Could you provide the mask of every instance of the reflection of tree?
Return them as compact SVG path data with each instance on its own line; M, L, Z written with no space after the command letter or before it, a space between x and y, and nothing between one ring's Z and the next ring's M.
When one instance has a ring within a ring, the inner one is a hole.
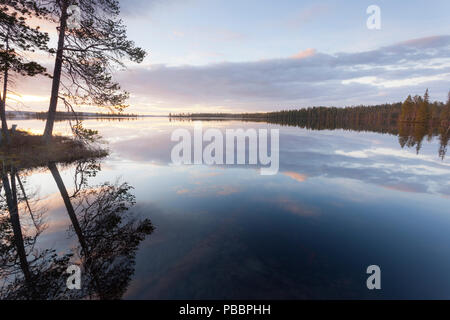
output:
M89 298L110 299L120 298L124 293L134 272L135 256L139 244L148 235L153 232L153 226L149 220L138 221L129 214L128 210L135 202L135 198L130 192L132 188L128 184L114 185L106 183L97 187L88 189L77 189L70 197L57 168L55 164L49 164L49 168L55 180L65 204L67 211L72 222L72 229L75 233L80 243L78 254L83 265L85 274L83 290ZM84 174L82 170L77 174Z
M74 183L74 191L72 197L75 197L76 194L84 188L88 188L88 178L95 177L101 169L99 162L95 159L89 159L85 161L78 161L75 166ZM49 165L52 166L52 164Z
M70 259L70 255L57 256L54 250L48 249L39 251L35 247L36 240L45 228L42 219L42 214L35 211L29 201L24 186L16 169L12 165L8 170L3 166L1 175L2 185L5 196L0 203L0 279L2 283L0 294L1 299L55 299L63 296L65 292L65 282L63 274ZM21 223L24 219L18 215L21 202L26 202L26 207L29 211L32 221L31 225L35 231L32 235L28 228ZM19 194L16 181L20 184Z
M28 262L26 258L25 248L23 238L18 211L18 205L16 184L15 175L15 169L11 168L10 180L6 172L2 172L2 184L4 189L8 211L9 211L10 221L13 231L13 242L17 249L17 255L19 259L21 268L24 274L26 282L29 283L31 280L31 275Z
M131 187L125 183L118 186L105 184L94 190L85 191L76 199L81 226L87 247L85 251L86 267L93 280L88 289L90 294L96 294L103 299L120 298L124 293L134 272L135 256L138 244L149 234L154 230L150 220L139 222L125 214L130 204L134 203L134 197L130 193Z
M428 125L423 124L419 123L401 123L399 126L399 143L402 148L406 147L411 148L415 147L418 155L420 152L424 138L427 136L427 140L431 141L434 136L438 136L440 141L439 152L439 157L444 160L446 153L449 140L449 129L444 127L434 128Z
M424 138L427 133L427 126L423 124L419 123L418 123L414 125L414 131L413 136L416 143L416 151L418 155L423 144L422 143Z
M375 133L398 135L399 143L402 148L406 147L410 148L415 147L418 154L422 148L423 140L426 135L428 143L435 137L439 137L441 144L439 151L439 156L444 159L448 142L450 120L439 123L438 121L420 122L403 122L398 120L401 104L395 104L393 105L384 105L373 107L359 107L339 109L340 108L329 108L321 107L268 113L254 114L211 114L179 115L173 116L169 121L193 121L197 120L206 121L226 121L230 119L238 119L242 121L260 122L276 124L284 126L291 126L303 128L310 130L348 130L360 132L377 132ZM408 111L406 107L404 118L411 119L415 118L415 111ZM439 113L433 113L435 117Z
M438 136L440 141L439 155L443 160L445 156L447 145L449 140L450 128L446 126L433 126L432 123L420 123L402 122L390 121L387 112L383 117L367 116L363 122L357 113L352 117L346 118L334 116L328 112L324 112L326 116L320 117L308 117L304 118L292 117L293 118L286 117L278 119L273 119L263 120L270 123L274 123L291 126L296 126L313 130L331 130L342 129L346 130L359 131L383 133L398 135L399 139L399 143L402 148L406 147L411 148L415 147L418 155L420 151L426 135L429 143L434 137ZM252 119L253 122L259 119Z
M444 160L447 150L447 146L449 141L450 135L450 125L448 128L442 127L440 129L440 141L439 156L440 156L442 160Z
M88 187L88 177L94 176L100 168L97 162L91 161L77 163L74 178L75 188L70 196L55 164L49 164L49 168L59 189L72 224L70 229L75 232L79 243L75 253L56 254L54 249L37 250L35 243L45 228L42 212L35 208L36 201L31 201L29 193L25 191L26 182L21 179L13 166L8 170L2 168L0 191L6 196L0 198L0 299L65 299L70 298L117 299L122 297L128 286L134 271L136 251L141 241L154 230L149 219L139 220L130 215L129 208L136 202L131 192L132 187L125 183L119 185L106 183L96 187ZM66 270L75 255L83 270L82 290L69 291L66 286ZM28 222L23 215L30 213L31 218ZM19 211L24 212L19 216Z

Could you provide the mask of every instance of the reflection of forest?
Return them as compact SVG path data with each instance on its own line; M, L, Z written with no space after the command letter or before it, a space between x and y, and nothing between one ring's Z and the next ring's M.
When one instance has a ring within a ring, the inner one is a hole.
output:
M450 135L450 126L447 122L442 124L436 123L410 123L398 121L395 117L391 117L388 113L384 114L368 114L363 117L356 115L352 117L339 117L328 114L322 117L314 117L306 118L291 116L287 113L286 114L278 113L276 117L224 118L217 118L217 115L213 118L197 116L171 118L171 121L193 121L197 120L206 121L218 121L226 119L234 119L244 121L270 123L285 126L293 126L303 128L310 130L345 130L363 132L374 132L384 134L390 134L399 136L399 142L401 147L415 148L418 154L422 146L423 140L431 141L435 136L440 140L439 155L442 160L445 158Z
M324 118L322 119L298 119L294 121L267 121L271 123L289 126L297 126L302 128L306 128L310 130L336 130L338 129L362 132L373 132L385 134L399 135L399 142L401 147L415 148L418 154L422 146L423 140L431 141L435 136L440 140L439 155L442 161L445 157L450 134L450 126L445 126L420 123L411 123L392 121L385 121L382 117L369 122L361 121L357 119L353 120L343 120L339 121L336 119Z
M418 154L422 146L423 141L426 137L429 142L433 137L438 136L440 143L439 151L439 156L443 161L446 154L450 131L450 127L448 128L441 126L437 128L420 124L401 123L399 126L399 142L402 148L406 146L406 147L411 148L415 147Z
M1 168L0 201L0 299L119 299L125 293L134 272L135 256L139 245L154 229L149 219L140 220L133 216L129 209L135 202L131 187L127 183L119 184L104 184L90 187L87 180L95 175L101 167L95 160L77 163L74 178L75 186L68 192L55 163L48 166L57 185L71 223L70 232L76 235L78 246L58 254L55 249L43 249L36 245L39 237L46 231L48 225L44 222L47 209L40 207L41 201L27 189L26 180L14 166L4 164ZM66 284L68 276L66 269L74 263L82 268L82 290L68 290Z

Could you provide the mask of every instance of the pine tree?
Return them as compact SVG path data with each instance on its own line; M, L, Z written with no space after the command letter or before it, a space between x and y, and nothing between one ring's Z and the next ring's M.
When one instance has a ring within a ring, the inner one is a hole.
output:
M409 95L402 105L401 112L400 120L403 121L410 121L412 117L412 115L414 108L414 103L412 99L411 95Z
M0 114L2 125L2 133L8 143L9 137L6 115L6 103L8 91L8 87L11 77L15 75L26 76L34 76L45 72L45 68L33 61L30 61L25 58L25 52L32 52L38 49L47 49L46 45L49 39L46 33L40 32L39 27L33 28L28 25L26 20L33 16L39 16L44 12L36 7L33 1L19 0L0 0L0 68L2 85L2 89L0 93Z
M424 96L423 100L419 103L417 114L416 122L427 123L430 119L430 111L429 98L428 89L427 89Z
M59 22L59 35L54 68L50 105L44 135L44 140L49 141L52 135L58 102L59 98L64 102L66 107L73 111L73 105L88 104L120 111L127 107L125 102L129 94L121 89L119 84L114 81L112 75L112 70L125 67L123 59L127 58L136 63L142 62L146 54L141 48L136 47L134 43L127 38L125 26L119 18L120 8L118 0L84 0L78 2L74 0L41 0L37 3L49 10L48 19ZM71 29L68 23L70 17L68 10L73 5L77 6L80 12L79 21L79 28Z

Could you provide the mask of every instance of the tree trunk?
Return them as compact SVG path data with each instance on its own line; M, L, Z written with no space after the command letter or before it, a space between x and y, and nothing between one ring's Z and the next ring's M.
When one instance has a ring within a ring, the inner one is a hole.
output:
M58 45L54 69L51 96L49 109L47 119L46 125L43 137L46 142L50 142L53 132L54 123L56 115L61 77L63 61L63 57L65 38L65 31L66 33L68 14L67 16L68 0L63 0L62 3L60 23L59 32L59 36Z
M7 122L6 115L6 99L7 95L8 79L8 65L6 65L5 68L3 80L3 92L0 101L0 115L2 128L2 132L1 133L5 139L7 145L10 142ZM9 29L8 28L8 33L6 39L6 54L8 54L9 48L9 41L8 37L9 33ZM8 61L6 61L6 64L8 64Z
M7 202L7 206L10 214L10 220L13 228L14 238L20 263L21 268L24 274L27 285L31 285L32 278L27 259L20 222L18 211L18 207L15 182L15 175L14 170L11 174L11 185L10 185L6 171L2 173L2 181L4 188Z
M63 198L65 206L73 226L76 234L79 240L82 250L86 251L88 249L80 226L74 209L69 196L66 188L55 163L49 163L48 166L60 192L62 198Z
M2 98L0 102L0 110L1 124L2 128L1 129L1 133L3 136L6 142L6 144L9 144L9 135L7 122L6 115L6 103L4 103L3 98ZM0 140L1 142L1 138Z
M90 256L88 247L77 217L72 204L66 188L55 163L49 163L48 166L52 174L57 185L61 195L64 201L65 205L67 211L80 244L82 252L85 258L85 265L86 271L92 275L93 280L95 284L97 293L102 297L102 292L100 282L98 276L95 271L91 270L91 267L93 262Z
M25 202L29 212L34 225L37 231L38 233L40 229L40 228L33 214L32 209L29 202L28 198L26 194L26 191L18 173L16 171L16 177L22 192L23 196Z

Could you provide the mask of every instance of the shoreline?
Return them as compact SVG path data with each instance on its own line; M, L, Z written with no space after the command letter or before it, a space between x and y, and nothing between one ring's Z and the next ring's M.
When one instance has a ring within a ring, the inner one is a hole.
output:
M10 165L20 169L35 169L46 166L50 163L59 163L68 164L76 161L93 159L106 158L109 154L109 150L98 145L89 144L68 136L53 136L51 143L45 143L41 135L34 135L24 131L18 130L11 134L11 139L9 144L4 143L0 144L0 170L7 169Z

